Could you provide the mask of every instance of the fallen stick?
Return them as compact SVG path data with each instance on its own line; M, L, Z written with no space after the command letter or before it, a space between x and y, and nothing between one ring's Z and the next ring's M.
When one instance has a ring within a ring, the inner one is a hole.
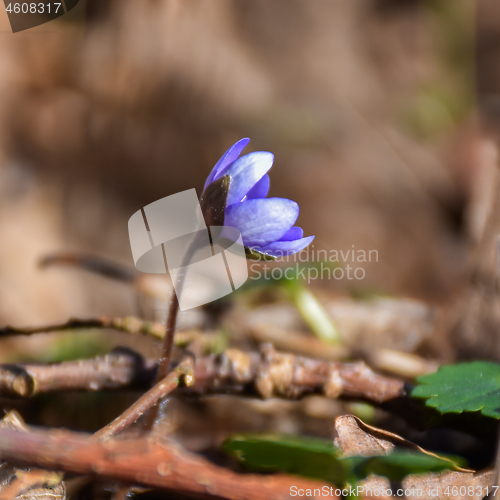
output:
M278 397L286 399L296 399L309 393L320 393L329 398L356 397L379 404L405 395L403 381L396 378L380 375L373 371L362 361L347 363L311 359L275 351L271 344L264 344L260 352L247 352L236 349L228 349L223 354L204 356L197 359L193 367L194 382L185 392L198 395L224 393L249 395L264 398ZM65 390L82 390L89 391L106 390L137 386L147 387L154 380L156 361L143 359L140 355L127 349L119 348L106 355L92 359L43 365L33 364L0 365L0 396L30 397L35 394Z
M144 394L126 410L113 421L95 433L92 437L102 440L106 440L117 435L134 423L143 415L156 405L162 399L177 388L182 378L188 386L193 377L191 373L192 365L192 358L187 356L180 362L178 366L152 388Z
M34 466L51 470L58 470L76 474L93 475L119 481L125 484L135 484L148 487L231 500L281 500L290 498L291 486L296 486L301 489L320 489L331 485L318 481L280 474L272 475L240 474L217 466L201 458L189 453L176 444L155 438L112 440L100 442L87 435L68 431L60 431L32 430L28 432L20 432L7 429L0 429L0 459L19 466Z

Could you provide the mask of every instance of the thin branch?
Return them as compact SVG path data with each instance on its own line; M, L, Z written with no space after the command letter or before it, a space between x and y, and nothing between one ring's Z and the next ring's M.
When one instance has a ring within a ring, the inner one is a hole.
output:
M56 363L47 365L39 364L12 364L0 365L0 396L15 397L29 397L39 393L70 390L96 391L134 386L142 386L150 381L155 371L156 364L154 360L146 361L138 354L131 350L124 348L117 348L106 355L92 359L68 362Z
M0 329L0 337L18 335L31 335L41 333L82 329L113 329L127 333L133 334L150 335L160 338L164 338L165 328L161 323L142 320L133 316L112 318L114 317L103 317L84 319L74 318L70 318L67 322L36 327L21 328L10 326L6 326Z
M224 393L254 395L264 398L279 397L286 399L295 399L310 393L321 393L330 398L345 396L362 398L375 403L383 403L404 395L404 384L401 380L375 373L363 362L345 363L311 359L275 351L270 344L264 344L261 353L229 349L222 354L199 357L193 368L194 383L182 390L192 394ZM133 386L147 386L154 378L156 361L143 359L132 351L120 348L107 355L93 359L44 365L0 365L0 396L28 397L36 393L64 390L99 390Z
M165 327L162 323L149 321L140 319L134 316L120 317L104 317L84 319L76 318L71 318L67 322L36 327L20 328L19 327L7 326L0 328L0 338L18 335L31 335L41 333L56 332L72 330L110 329L134 335L150 335L163 340L165 333ZM176 332L174 343L176 347L182 348L195 341L200 343L204 351L212 351L220 345L220 335L192 330Z
M158 368L156 376L156 381L157 385L162 385L161 383L169 373L170 368L170 364L174 342L177 320L179 309L179 301L175 290L172 290L171 293L166 322L165 334L163 339L162 352L158 362ZM147 417L144 424L143 431L150 431L154 427L159 411L158 398L156 403L149 408Z
M128 329L113 324L114 320L113 318L102 317L98 318L83 319L71 318L67 322L55 324L45 325L37 327L20 328L11 326L7 326L0 328L0 337L5 337L17 335L31 335L35 334L69 330L100 328L114 328L123 331L128 331ZM134 328L134 331L130 331L129 333L144 333ZM123 320L126 318L121 318L119 319Z
M173 491L231 500L280 500L289 499L292 485L302 489L329 487L328 483L280 474L274 475L240 474L217 466L197 456L190 454L178 445L165 440L159 441L157 436L153 439L136 439L112 440L105 442L97 441L84 434L66 431L46 431L38 430L27 433L4 429L0 429L0 459L16 465L33 466L79 474L88 474L119 481L125 484L134 484Z
M250 394L255 394L264 398L279 397L287 399L295 399L309 393L321 393L330 398L336 398L341 396L358 397L377 403L382 403L405 395L404 384L400 379L385 376L375 373L362 361L350 363L334 362L322 360L317 360L275 351L271 344L263 344L260 353L250 353L235 349L227 349L224 354L207 356L197 360L194 370L195 382L185 391L197 393L219 393L224 392Z
M112 279L128 283L134 282L138 275L136 270L113 261L106 259L102 257L88 254L78 253L63 253L50 254L46 256L39 261L39 267L45 268L57 265L63 265L75 267L87 271Z
M94 434L94 437L101 440L106 440L120 433L138 420L142 415L147 414L143 427L143 431L151 431L154 427L158 418L160 400L178 387L181 377L186 374L192 366L192 358L186 357L182 360L178 368L163 376L159 375L164 371L166 362L170 363L171 352L175 330L175 326L178 308L178 302L175 293L173 293L169 314L169 318L173 318L174 324L170 331L167 326L163 349L167 349L167 358L161 358L159 364L156 380L156 385L145 394L112 422ZM123 500L130 496L130 488L123 486L119 486L112 496L112 500ZM175 301L177 308L172 314L171 308ZM191 374L190 381L194 380ZM169 320L167 317L167 324Z
M177 388L182 378L187 385L192 381L192 374L190 374L193 363L191 357L185 357L176 369L172 370L168 375L142 396L123 413L109 424L94 434L94 438L105 440L115 436L134 423L144 414L158 403L163 398Z
M179 300L180 300L186 277L186 273L181 273L177 278L177 282L172 288L170 293L169 304L166 320L165 332L163 340L162 351L158 363L158 368L156 382L158 383L170 372L170 364L174 343L178 315L180 308ZM197 234L189 244L185 254L182 259L181 268L186 267L200 246L200 240ZM149 414L144 427L145 431L151 430L156 420L159 409L159 405L155 405L149 410ZM165 251L163 247L163 254L165 261L165 266L168 267ZM205 246L203 241L201 246Z
M165 377L166 377L170 369L170 363L176 329L177 319L179 308L179 302L175 290L172 290L166 321L165 331L163 341L162 354L159 360L159 367L157 375L157 382L161 381Z

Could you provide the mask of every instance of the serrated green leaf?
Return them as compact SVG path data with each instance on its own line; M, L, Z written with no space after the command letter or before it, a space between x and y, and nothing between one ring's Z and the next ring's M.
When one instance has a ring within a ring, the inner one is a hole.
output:
M476 362L442 366L437 372L422 376L417 379L419 385L412 390L412 397L427 399L426 405L435 408L441 413L456 413L481 411L484 416L500 419L500 364L489 362Z
M371 474L383 475L395 481L401 481L406 475L439 471L454 468L454 464L448 459L413 451L396 451L386 456L340 458L340 451L329 441L311 438L273 434L246 434L234 436L225 441L222 448L225 452L235 457L250 470L273 472L278 471L326 481L337 486L342 486L347 483L354 484Z

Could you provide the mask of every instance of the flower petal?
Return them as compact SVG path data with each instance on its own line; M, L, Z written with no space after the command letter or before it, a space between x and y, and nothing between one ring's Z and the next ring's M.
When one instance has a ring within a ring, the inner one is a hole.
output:
M229 164L233 162L238 158L245 147L246 147L250 140L249 138L243 138L231 146L222 156L216 164L210 173L207 179L205 184L204 189L216 179L219 175Z
M254 152L243 156L235 161L224 171L219 174L227 175L231 178L227 201L227 206L240 202L245 196L270 169L273 163L274 155L269 152Z
M302 228L298 227L294 226L296 227L293 227L282 236L279 241L290 241L299 239L303 237L303 232Z
M255 247L267 245L280 239L293 225L298 217L299 211L298 204L290 200L282 198L266 198L262 199L252 199L226 207L224 224L239 229L242 235L243 241L246 246Z
M250 189L245 198L245 200L252 199L261 198L265 198L269 192L270 184L270 179L268 174L267 174L256 183L254 187Z
M259 251L273 255L277 257L285 256L294 254L299 252L308 246L313 240L316 237L314 236L307 237L291 241L278 241L269 244L263 247L258 248Z

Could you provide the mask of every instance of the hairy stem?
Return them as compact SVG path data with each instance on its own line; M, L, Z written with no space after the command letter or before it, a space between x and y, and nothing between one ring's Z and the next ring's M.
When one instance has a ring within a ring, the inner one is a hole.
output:
M170 300L166 322L165 334L162 349L162 354L159 360L156 382L158 384L167 376L169 372L175 333L178 312L179 310L179 302L176 294L173 289ZM143 430L148 431L154 427L156 421L159 409L159 400L148 410L147 417Z
M157 376L157 382L163 379L168 373L170 369L170 364L173 346L179 307L179 302L176 294L174 290L172 290L172 294L170 298L168 313L166 320L166 325L164 339L163 338L162 354L159 360L159 364Z

